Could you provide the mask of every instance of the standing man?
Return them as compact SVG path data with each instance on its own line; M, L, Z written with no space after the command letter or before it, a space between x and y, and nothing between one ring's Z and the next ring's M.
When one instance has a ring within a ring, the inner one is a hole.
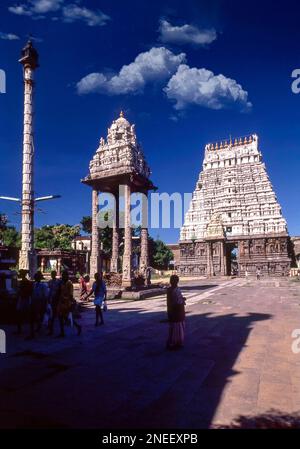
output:
M42 282L43 277L41 272L37 272L34 276L34 281L32 294L31 298L30 313L30 335L26 338L29 340L35 338L35 332L37 332L41 329L44 313L45 315L47 305L49 290L48 292L48 287L46 283ZM35 330L35 325L37 326Z
M261 273L261 269L258 267L256 271L256 274L257 280L260 280Z
M49 292L49 296L48 303L49 303L51 307L52 313L51 317L49 321L49 330L48 335L52 335L53 334L54 324L55 319L57 316L57 309L59 298L60 292L61 280L57 278L57 273L54 269L51 273L51 279L48 283Z
M33 285L31 281L27 279L27 275L28 271L21 269L19 272L20 280L18 284L18 295L16 311L17 315L17 330L16 334L22 334L22 325L25 320L27 312L29 312L30 308L31 298L33 289Z

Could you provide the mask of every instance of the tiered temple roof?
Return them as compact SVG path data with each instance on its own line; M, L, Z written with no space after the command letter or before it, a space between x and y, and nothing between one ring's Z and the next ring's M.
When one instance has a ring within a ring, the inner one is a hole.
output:
M122 110L119 117L108 129L106 140L102 136L99 142L99 146L96 151L89 165L89 176L83 181L88 181L94 179L129 174L139 175L146 178L150 177L150 170L145 158L141 147L137 141L135 130L135 125L131 125L125 117Z
M229 237L253 235L287 234L287 226L267 173L258 144L258 135L253 135L233 140L206 145L203 165L190 206L185 218L185 223L181 230L181 241L206 238L209 231L209 224L216 213L223 224L225 235Z

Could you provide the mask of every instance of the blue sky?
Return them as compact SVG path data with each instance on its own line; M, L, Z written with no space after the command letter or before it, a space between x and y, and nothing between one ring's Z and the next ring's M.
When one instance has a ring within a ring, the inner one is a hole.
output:
M199 174L205 143L257 132L267 169L286 218L290 234L300 234L298 201L299 187L300 96L291 92L291 72L300 66L299 50L300 34L299 24L300 8L295 1L247 1L247 10L241 1L186 1L85 0L36 0L10 1L2 0L0 7L0 69L5 70L7 78L7 94L0 94L0 195L20 196L21 184L23 90L21 67L17 61L28 34L33 34L40 57L40 67L37 71L35 133L36 163L35 188L38 195L61 193L62 199L41 206L45 213L37 212L36 224L57 223L78 224L82 216L90 214L91 190L79 182L87 174L89 161L96 149L100 138L123 109L129 121L136 124L136 131L152 170L152 179L161 192L192 192ZM1 202L0 211L7 213L11 222L18 226L20 219L17 205ZM156 230L150 232L168 242L177 242L179 233L177 229Z

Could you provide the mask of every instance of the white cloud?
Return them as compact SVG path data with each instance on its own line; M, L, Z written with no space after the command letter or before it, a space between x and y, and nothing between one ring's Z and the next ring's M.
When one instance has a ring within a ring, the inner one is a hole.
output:
M14 14L19 15L33 16L37 14L43 14L56 11L60 9L64 0L28 0L27 3L24 3L9 7L9 11Z
M18 15L24 15L29 16L33 15L33 13L31 9L26 5L24 4L20 4L22 5L17 5L9 7L8 10L12 13Z
M40 14L44 14L50 12L56 11L60 9L64 0L31 0L30 2L32 5L32 10L36 13Z
M99 10L94 11L78 4L80 0L75 3L72 3L64 6L64 0L28 0L27 3L23 3L12 6L8 8L10 12L19 15L31 16L34 19L38 19L45 18L45 14L52 13L61 13L57 16L51 18L54 20L61 20L68 23L72 23L76 21L83 21L89 26L104 26L111 18Z
M71 23L77 20L81 20L85 22L89 26L101 26L106 25L107 21L109 21L110 17L106 15L101 11L93 11L84 7L79 6L74 4L70 4L63 8L63 20L66 22Z
M142 91L146 83L169 78L175 73L179 65L185 61L185 54L183 53L176 55L164 47L153 48L146 52L140 53L131 64L123 66L117 75L108 77L102 73L91 73L80 80L77 84L77 90L79 94L85 94L94 92L105 93L112 95L135 93Z
M181 64L178 68L177 72L172 76L164 90L170 100L175 101L175 109L180 110L191 104L197 105L213 109L220 109L235 105L242 110L249 110L252 106L248 99L248 92L244 90L241 85L237 83L234 79L228 78L223 75L214 75L214 73L204 68L199 69L195 68L191 68L187 65Z
M0 32L0 39L5 40L18 40L20 39L19 36L16 35L11 33L6 33Z
M160 40L165 43L184 44L192 44L202 46L209 44L217 39L217 33L215 29L200 29L194 26L186 24L182 26L173 26L166 20L161 20L159 29L160 33Z

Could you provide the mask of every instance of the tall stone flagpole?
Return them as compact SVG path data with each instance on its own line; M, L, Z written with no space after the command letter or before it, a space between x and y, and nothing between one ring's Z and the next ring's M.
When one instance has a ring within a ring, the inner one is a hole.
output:
M23 65L24 71L24 123L23 146L23 166L22 189L22 229L21 231L22 239L19 263L20 269L28 270L30 277L33 277L36 267L36 254L34 248L34 187L33 183L34 167L33 121L33 102L34 80L34 70L39 67L38 60L38 53L33 47L32 42L29 40L22 52L19 62Z

